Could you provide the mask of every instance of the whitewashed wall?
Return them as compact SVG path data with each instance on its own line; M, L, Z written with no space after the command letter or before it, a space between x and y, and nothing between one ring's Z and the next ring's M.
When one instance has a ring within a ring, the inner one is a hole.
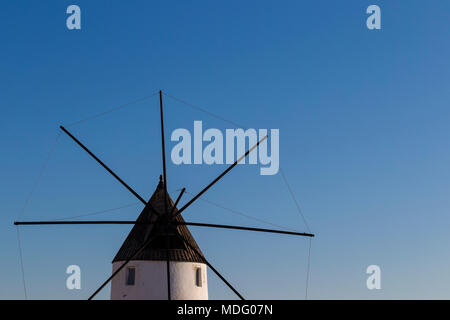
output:
M136 268L135 285L131 286L126 285L126 267L121 270L113 279L111 285L111 300L122 300L126 299L131 300L167 300L167 274L165 261L130 261L127 266ZM206 265L201 263L181 262L170 262L171 286L171 298L174 300L208 300L208 286ZM202 287L196 287L196 270L199 266L202 271ZM123 262L113 262L113 272L118 269Z

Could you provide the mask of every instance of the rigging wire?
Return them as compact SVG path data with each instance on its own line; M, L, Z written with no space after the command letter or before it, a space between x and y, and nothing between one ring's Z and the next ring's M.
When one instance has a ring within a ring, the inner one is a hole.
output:
M141 204L141 202L136 202L118 207L107 209L90 213L77 215L76 216L66 217L55 219L52 220L58 221L67 220L83 217L92 216L106 213L119 210L121 209L130 207L135 206L139 204Z
M280 168L280 172L283 179L286 185L293 200L302 219L309 233L310 232L311 234L311 231L307 222L303 214L299 204L293 192L281 167Z
M308 291L310 275L310 268L311 254L311 250L312 240L310 237L309 242L308 256L307 263L306 281L305 292L305 300L309 299L308 298Z
M163 92L164 95L190 107L197 110L209 115L215 118L231 124L235 126L240 127L246 130L246 126L244 126L240 125L233 121L211 112L205 109L192 104L184 100ZM283 171L281 167L280 168L280 172L287 187L295 204L300 215L305 225L309 232L311 232L308 224L305 217L302 212L298 203Z
M31 191L28 195L25 201L24 205L20 211L17 217L18 221L22 216L31 198L37 187L44 172L45 171L48 164L58 142L61 135L61 133L59 132L54 143L49 152L45 161L33 186Z
M61 135L59 131L57 136L38 175L37 179L36 179L30 192L25 200L25 202L18 214L16 220L20 220L23 215L25 210L41 179L53 154L57 144ZM158 94L157 92L150 95L127 103L111 109L104 112L100 113L94 115L72 123L67 126L69 127L74 126L95 118L97 118L122 109L128 106L148 99ZM25 299L28 299L27 292L23 259L23 254L20 236L19 228L20 227L16 226L18 246L19 255L19 259L22 277L23 286ZM103 212L97 212L89 215L99 214ZM104 212L108 212L113 210L105 210ZM118 210L119 208L115 208L113 209ZM128 206L124 206L120 208L126 207Z
M173 99L186 105L194 109L195 109L215 118L231 124L235 126L240 127L246 130L246 126L242 126L238 124L219 115L213 113L202 108L168 94L162 93L168 97ZM285 175L281 167L280 168L280 172L282 176L283 180L286 185L299 213L299 214L303 221L308 231L308 232L312 233L304 215L303 214L299 204ZM309 298L308 297L308 290L310 275L311 246L312 239L309 239L309 244L307 260L306 288L305 289L305 299ZM251 216L240 214L248 218L255 219L255 218ZM201 199L202 200L207 202L207 200ZM266 223L272 224L269 222L263 222ZM260 219L256 218L262 222Z
M280 225L275 224L265 220L252 216L237 210L226 207L222 205L203 198L199 198L199 200L232 213L245 217L249 219L257 221L266 224L280 228L297 232L299 231L292 228ZM191 195L195 195L194 194L187 191L184 192Z
M99 113L93 115L77 121L66 125L66 127L72 127L88 121L93 119L101 117L111 113L122 109L133 104L144 101L152 97L156 96L159 92L155 92L155 93L129 102Z
M27 293L25 278L24 265L23 261L22 248L20 238L19 226L16 226L17 235L18 245L19 255L19 259L21 270L22 279L24 292L25 300L28 300Z
M30 192L27 197L23 206L19 212L16 220L20 220L24 212L42 177L53 154L60 137L61 133L59 132L55 140L39 173L37 179L36 179ZM19 256L19 261L21 270L23 286L25 299L28 299L26 285L24 268L23 257L22 247L20 237L19 227L16 226L18 246Z
M301 209L299 204L293 192L281 167L280 168L280 172L285 183L293 200L302 219L309 233L310 232L311 234L311 231L305 217L304 216ZM307 261L306 281L305 288L305 300L309 299L308 298L308 291L310 275L311 250L312 240L310 237L309 242Z
M229 123L237 127L245 128L245 126L240 125L236 123L233 121L226 119L219 115L213 113L203 108L197 106L178 98L163 92L164 95L170 98L188 106L194 109L202 112L222 121Z

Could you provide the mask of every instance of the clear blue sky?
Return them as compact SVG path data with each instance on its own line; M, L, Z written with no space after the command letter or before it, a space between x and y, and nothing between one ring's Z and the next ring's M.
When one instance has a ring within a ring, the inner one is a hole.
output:
M0 99L2 115L0 119L0 239L1 247L0 298L24 298L14 222L19 213L58 134L58 127L162 90L250 128L280 128L280 162L315 237L312 243L309 298L372 299L389 298L450 298L450 232L450 153L449 149L450 45L448 16L450 5L449 1L233 1L161 2L139 1L11 1L3 3L0 12ZM21 227L26 284L29 298L84 299L111 273L111 260L131 228L127 226ZM308 244L304 238L191 228L206 257L248 298L277 298L304 299ZM71 130L145 198L151 196L161 172L158 101L155 97L103 117L75 126ZM62 218L136 203L135 198L65 136L61 136L46 170L21 219L30 220ZM256 217L303 231L307 231L280 175L260 176L257 166L240 166L203 197ZM223 170L225 166L182 166L168 165L169 190L174 198L183 185L193 194ZM231 126L166 97L166 132L182 127L191 129L194 120L203 120L204 126L224 129ZM258 226L267 226L198 201L184 215L186 220ZM82 291L70 291L65 288L66 266L77 263L82 269ZM382 271L382 291L368 291L365 286L367 265L378 264ZM77 3L82 9L82 30L70 32L66 27L66 7ZM366 7L378 3L382 12L382 30L370 31L365 27ZM142 207L138 205L95 217L107 219L135 219ZM235 298L210 271L210 298ZM106 290L98 297L109 298Z

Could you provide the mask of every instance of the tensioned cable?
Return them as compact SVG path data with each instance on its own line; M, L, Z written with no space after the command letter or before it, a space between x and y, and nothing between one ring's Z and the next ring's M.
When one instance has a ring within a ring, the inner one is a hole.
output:
M234 122L223 117L206 110L203 108L194 105L181 99L175 97L171 95L163 93L168 97L173 99L190 107L194 109L202 112L211 116L215 118L231 124L235 126L240 127L245 129L247 126L242 126ZM293 192L281 167L280 168L280 172L282 176L283 180L287 187L292 198L303 221L309 233L311 233L311 231L304 215L303 214L299 204ZM308 290L310 274L310 267L311 245L311 238L309 244L307 263L306 285L305 292L305 299L309 298L308 297ZM262 220L254 217L239 213L239 214L251 219L256 219L262 222ZM208 200L200 199L206 202ZM263 222L266 223L273 224L269 222ZM233 212L233 210L229 210L229 211ZM223 207L221 208L227 210Z
M310 272L310 268L311 252L311 248L312 240L310 237L309 242L308 256L307 263L307 269L306 278L305 295L305 300L309 299L308 298L308 290L309 284Z
M199 198L199 200L232 213L245 217L249 219L257 221L266 224L280 228L298 232L298 231L292 228L280 225L275 224L265 220L252 216L237 210L229 208L217 203L207 200L203 198ZM187 191L184 192L191 195L195 195L194 194Z
M16 220L20 220L29 202L37 187L55 149L61 135L61 132L58 132L58 134L53 145L50 150L46 159L32 188L30 193L28 195L22 208L19 212ZM148 99L158 94L157 92L150 95L127 103L108 110L69 124L68 126L73 126L108 114L119 110L124 108L128 106ZM27 299L27 292L26 287L24 267L22 249L20 237L19 227L16 225L18 245L20 263L25 299ZM104 212L97 212L93 214L99 214ZM105 212L111 211L110 209Z
M37 187L54 151L59 140L61 133L59 132L55 140L39 173L37 178L34 183L32 188L26 199L24 204L19 213L16 220L20 220L20 219L24 212L29 202ZM27 294L25 278L24 266L22 249L20 237L19 227L16 225L19 256L20 267L21 269L23 286L24 290L25 299L27 299Z
M27 197L24 205L20 211L18 215L16 220L20 220L29 202L31 197L35 191L52 155L54 151L61 134L60 130L54 143L49 152L47 157L33 186L31 191ZM112 112L114 112L132 104L146 100L158 94L158 92L152 94L145 97L140 98L116 107L101 113L96 114L92 116L88 117L70 124L67 126L73 126L89 120L103 116Z
M307 222L302 212L298 202L287 180L281 167L280 168L280 172L283 179L287 187L292 198L303 221L309 233L311 233L311 231Z
M309 226L304 216L293 192L281 168L280 167L280 172L287 187L290 193L292 198L295 203L299 213L303 220L303 221L307 228L308 232L312 233L311 232ZM308 298L308 290L310 274L310 267L311 253L311 249L312 239L309 239L309 244L307 260L306 284L305 291L305 300L309 299Z
M164 95L175 100L192 108L202 112L209 115L210 116L225 122L232 124L232 125L246 129L246 126L244 126L240 125L233 121L225 118L198 106L192 104L184 100L163 92ZM308 230L308 232L311 232L308 224L303 214L290 186L285 175L284 174L281 167L280 166L280 171L284 181L288 189L300 215L305 225Z
M25 280L24 266L23 259L21 243L20 238L19 228L20 227L16 226L17 235L18 245L19 255L19 259L21 270L22 279L24 292L25 299L27 300L27 292Z
M77 121L66 125L66 127L71 127L85 122L96 118L104 116L108 114L122 109L133 104L144 101L152 97L156 96L159 92L155 92L155 93L129 102L110 109L103 112L99 113L93 115Z
M68 220L83 217L92 216L106 213L119 210L122 209L138 205L139 204L141 204L141 202L135 202L129 204L118 207L103 210L85 214L83 214L75 216L59 218L57 219L53 219L53 220L57 221Z
M35 191L43 174L45 170L54 151L58 141L61 135L61 133L59 132L55 141L49 152L45 161L33 186L31 191L28 195L25 201L24 205L20 211L17 217L17 220L21 220L20 219L29 203L30 199Z
M61 135L59 131L57 137L53 145L50 150L46 159L34 184L31 191L27 197L23 206L18 215L16 220L20 220L30 200L36 189L45 170L56 147L58 141ZM74 126L93 119L100 117L119 110L131 105L148 99L159 93L157 92L148 96L138 99L129 102L108 110L69 124L68 126ZM19 230L17 225L17 235L20 261L25 298L27 299L27 296L25 278L23 261ZM93 214L99 214L103 212L98 212ZM80 216L85 216L84 214Z
M194 109L202 112L222 121L226 122L238 127L245 128L245 126L240 125L236 123L235 122L224 118L219 115L218 115L206 110L206 109L200 107L192 104L183 100L163 92L164 95L175 100L188 106Z

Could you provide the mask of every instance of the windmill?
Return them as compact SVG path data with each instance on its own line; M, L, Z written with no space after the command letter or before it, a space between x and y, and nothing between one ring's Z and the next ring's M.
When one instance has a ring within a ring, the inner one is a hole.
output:
M178 210L177 206L185 191L185 187L180 191L174 203L167 191L167 182L165 148L162 91L159 91L160 105L161 140L163 172L157 187L149 202L144 199L63 126L59 128L85 151L130 192L140 201L144 204L144 208L136 221L115 220L99 221L15 221L13 225L57 225L72 224L76 225L93 224L129 224L134 226L113 261L113 272L88 299L91 300L111 281L111 299L207 299L206 265L241 299L245 299L219 272L205 257L189 231L188 226L206 227L291 235L295 236L314 237L314 234L280 230L256 228L252 227L191 222L186 222L181 214L215 184L220 180L262 143L267 139L267 135L250 148L216 178L208 184L196 195ZM137 289L133 288L137 272L141 274L144 285ZM165 277L154 277L165 273Z

